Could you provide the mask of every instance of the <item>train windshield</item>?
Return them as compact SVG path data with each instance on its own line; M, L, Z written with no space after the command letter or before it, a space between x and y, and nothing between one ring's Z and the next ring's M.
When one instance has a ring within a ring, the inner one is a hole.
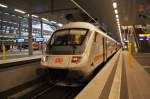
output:
M49 42L48 43L46 51L47 54L62 55L66 55L81 54L84 52L85 48L85 45L84 41L85 43L87 38L88 40L89 35L86 34L90 34L87 29L64 29L62 30L56 31L52 36Z
M50 44L51 45L81 45L84 40L87 33L87 30L83 29L70 29L68 30L60 30L54 33L51 39Z

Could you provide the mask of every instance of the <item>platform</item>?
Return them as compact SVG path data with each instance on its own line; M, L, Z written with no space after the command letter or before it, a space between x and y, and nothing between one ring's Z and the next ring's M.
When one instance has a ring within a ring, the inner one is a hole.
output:
M129 58L129 55L127 51L124 51L120 50L107 64L85 88L77 95L75 99L150 99L150 75L148 72L150 71L146 68L149 68L150 64L149 60L150 54L143 53L137 54L134 55Z

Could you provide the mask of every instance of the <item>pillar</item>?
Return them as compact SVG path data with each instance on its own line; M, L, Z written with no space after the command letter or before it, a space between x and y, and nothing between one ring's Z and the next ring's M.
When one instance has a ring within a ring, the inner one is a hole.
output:
M28 23L28 43L29 55L33 55L32 41L32 18L31 14L29 14Z

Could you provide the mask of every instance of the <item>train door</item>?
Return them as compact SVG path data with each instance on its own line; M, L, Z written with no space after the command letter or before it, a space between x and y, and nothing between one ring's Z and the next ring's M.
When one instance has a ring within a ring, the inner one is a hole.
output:
M107 38L103 37L102 39L103 45L103 61L105 62L107 59Z
M95 50L93 51L95 56L94 57L94 61L96 65L98 65L102 63L103 61L103 56L104 58L103 53L103 41L102 40L103 36L99 33L95 33L96 35L94 40L95 44Z
M93 38L90 54L89 59L89 60L91 67L95 68L95 64L96 66L95 62L96 63L95 57L97 52L97 44L96 46L97 39L97 35L99 35L95 32L94 31Z

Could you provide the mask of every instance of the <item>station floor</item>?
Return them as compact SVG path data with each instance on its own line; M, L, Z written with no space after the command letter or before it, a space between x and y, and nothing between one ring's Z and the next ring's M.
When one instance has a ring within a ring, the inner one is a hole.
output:
M0 64L12 62L14 61L15 62L20 60L24 60L25 58L25 60L29 58L29 59L32 58L39 56L40 56L42 55L42 51L41 50L37 50L33 51L33 55L31 56L29 56L28 51L29 50L23 50L19 51L21 50L17 50L11 51L10 50L6 52L5 56L4 55L1 51L0 54ZM5 60L3 60L4 58L5 57Z
M122 72L126 72L121 74L126 74L126 78L125 80L125 75L122 75L122 85L124 83L123 81L127 80L126 81L127 85L126 92L128 92L127 94L123 93L124 91L125 85L122 86L121 91L122 93L121 94L122 98L120 99L128 99L126 98L128 94L128 98L131 99L150 99L150 70L149 72L150 68L150 54L146 53L139 53L133 54L133 57L132 55L130 59L129 57L129 53L126 51L124 51L122 52L123 56L123 68L124 68Z
M150 99L150 53L143 53L129 54L128 51L124 51L120 50L118 55L118 59L116 58L116 60L114 63L112 62L105 64L107 65L112 65L111 66L107 68L107 66L106 66L107 70L106 69L107 73L102 73L103 70L98 74L96 76L80 93L81 94L77 95L75 99ZM108 71L111 71L108 77L106 78L106 76L104 75L108 74ZM115 58L111 60L113 60L114 62ZM113 56L115 57L117 57L117 56ZM107 79L106 82L105 79ZM114 65L111 64L113 63Z

